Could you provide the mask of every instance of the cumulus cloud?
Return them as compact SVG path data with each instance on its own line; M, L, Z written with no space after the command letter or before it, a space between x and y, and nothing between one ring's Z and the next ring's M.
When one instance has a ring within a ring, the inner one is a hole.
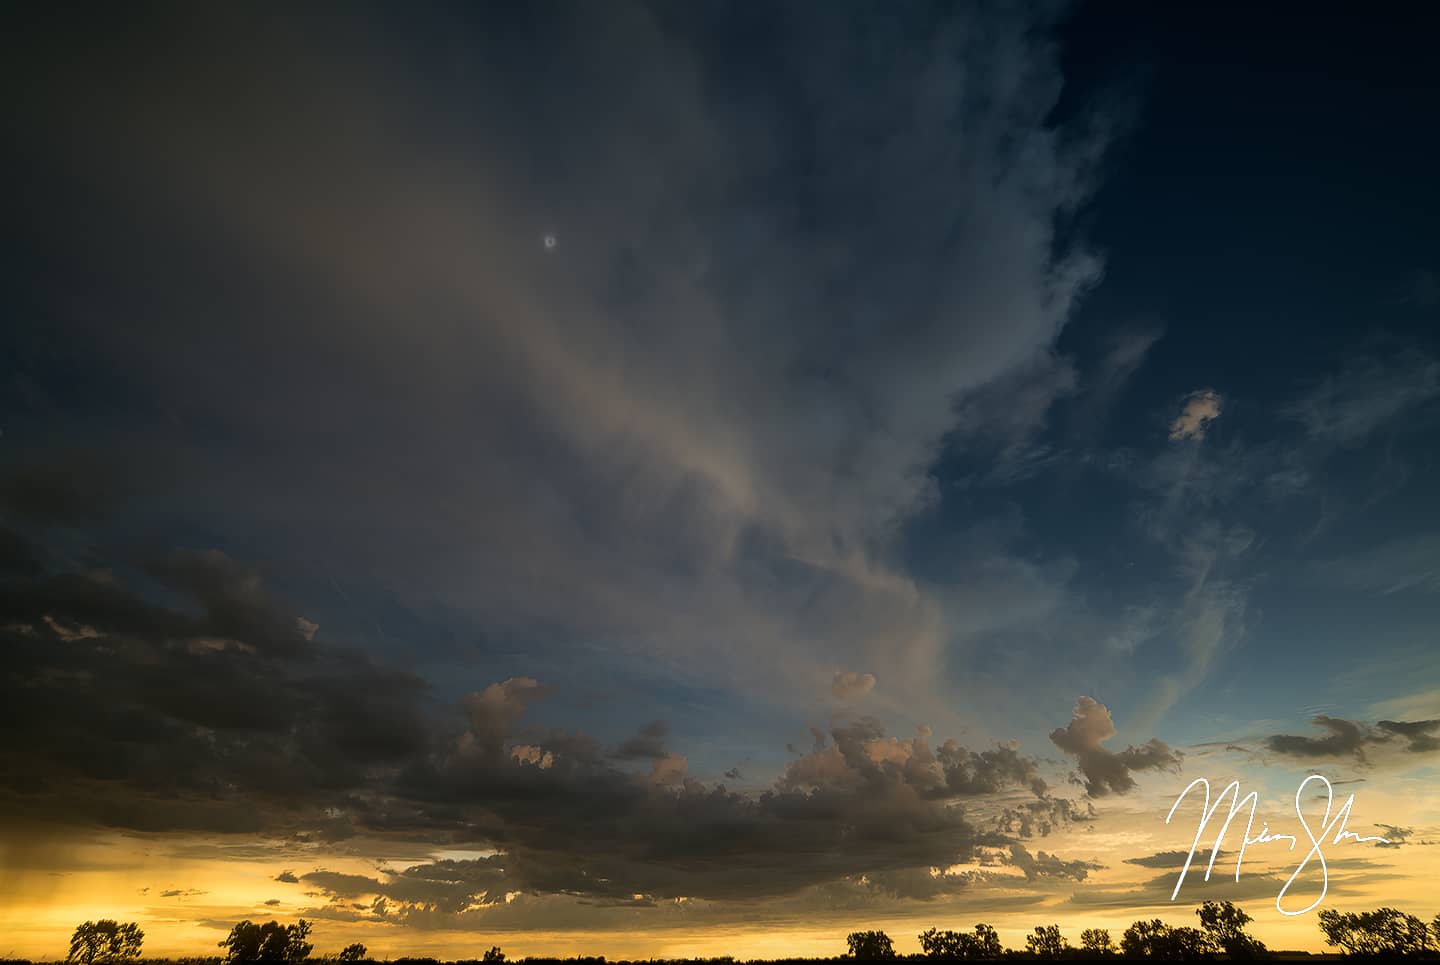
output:
M868 673L846 672L837 672L834 676L831 687L832 693L835 697L844 700L851 699L869 693L874 687L877 681L875 675Z
M595 761L579 761L557 753L550 768L496 767L458 755L413 765L391 792L419 809L406 819L392 809L385 820L394 829L400 819L417 829L431 826L431 815L482 802L487 819L476 828L505 843L507 887L578 893L618 899L634 894L724 898L787 894L842 877L955 864L973 857L977 845L1005 842L1008 834L976 825L948 802L960 796L946 785L946 767L922 737L902 741L888 737L875 719L863 718L833 724L827 746L792 762L771 790L756 796L735 794L685 776L686 758L672 753L656 759L649 775L631 775ZM1026 767L1018 764L1009 779L997 775L992 786L1036 790L1024 783ZM961 782L965 793L985 793L971 782ZM362 811L356 818L368 822L379 817Z
M533 765L542 769L550 768L554 763L554 754L540 746L525 744L516 744L510 748L510 757L518 762Z
M1077 882L1084 881L1091 871L1104 869L1102 864L1083 860L1066 860L1042 850L1033 855L1022 844L1014 843L1009 846L1009 863L1023 872L1027 880L1047 878L1069 879Z
M688 760L685 756L674 753L667 753L653 760L651 772L648 779L654 784L667 786L680 784L684 779L688 769Z
M1169 438L1173 441L1179 441L1193 439L1202 440L1211 422L1221 415L1221 395L1212 389L1202 389L1191 393L1186 399L1180 413L1170 424Z
M860 788L886 775L900 780L926 799L1000 794L1011 789L1024 789L1043 799L1049 791L1035 760L1020 754L1013 744L978 751L968 750L952 738L931 749L929 727L918 728L917 737L907 740L886 736L883 726L874 717L862 717L833 724L830 734L833 743L817 739L814 751L789 764L778 782L781 788L804 790Z
M1131 746L1120 752L1109 751L1102 744L1117 734L1109 708L1085 695L1078 699L1071 722L1064 728L1058 728L1051 733L1050 739L1057 747L1076 758L1088 794L1092 797L1126 793L1137 786L1131 772L1153 769L1171 771L1179 771L1183 755L1155 737L1139 747Z
M520 676L489 686L482 691L466 695L464 703L472 727L465 735L464 747L492 757L501 756L504 741L530 702L543 697L546 691L536 680Z

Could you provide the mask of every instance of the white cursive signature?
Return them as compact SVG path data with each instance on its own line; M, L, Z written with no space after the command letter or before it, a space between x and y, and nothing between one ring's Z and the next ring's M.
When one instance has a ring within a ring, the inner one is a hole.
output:
M1331 844L1339 844L1348 838L1358 842L1390 842L1380 835L1363 837L1345 829L1355 799L1353 792L1331 818L1333 787L1323 775L1312 774L1302 781L1295 794L1295 810L1300 823L1311 843L1311 848L1281 889L1276 900L1276 908L1282 914L1296 916L1311 911L1323 900L1328 889L1328 871L1321 844L1335 831ZM1238 883L1246 846L1284 840L1289 842L1288 850L1294 850L1298 841L1295 836L1271 833L1265 821L1259 834L1251 836L1258 798L1254 790L1242 798L1238 779L1227 785L1212 805L1210 785L1206 778L1196 778L1180 793L1165 820L1167 826L1185 797L1197 786L1204 786L1205 801L1194 839L1170 900L1175 900L1188 872L1207 825L1228 794L1232 797L1228 815L1215 838L1205 876L1207 882L1219 854L1221 842L1235 817L1248 802L1250 811L1235 867L1235 879ZM1311 860L1318 858L1323 882L1320 895L1309 905L1298 911L1286 911L1282 901L1292 885ZM1312 831L1303 811L1301 801L1305 788L1313 781L1322 781L1326 790L1326 806L1319 835Z

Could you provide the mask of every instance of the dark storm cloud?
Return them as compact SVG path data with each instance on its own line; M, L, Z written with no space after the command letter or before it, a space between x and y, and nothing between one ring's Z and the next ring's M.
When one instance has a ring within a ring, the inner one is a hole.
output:
M56 488L42 470L13 473L6 511L37 525L87 525L116 515L92 481L144 480L120 528L216 533L301 576L367 580L402 599L453 608L481 626L517 627L562 652L575 639L621 640L662 670L732 680L757 699L793 707L796 693L952 705L935 664L946 636L941 605L894 562L895 534L938 496L930 469L964 399L1017 369L1053 367L1055 339L1100 264L1057 230L1088 192L1098 139L1049 125L1061 89L1047 11L879 6L835 19L806 8L572 4L421 22L395 13L381 30L296 10L283 24L244 8L134 13L90 34L38 15L17 26L15 131L34 188L17 200L31 238L23 270L81 279L24 316L16 342L53 347L63 367L106 377L60 381L14 407L16 464L47 466L58 429L125 454ZM273 598L259 572L216 550L114 560L116 573L61 566L18 540L4 543L2 725L37 736L0 749L0 808L107 827L281 833L300 843L372 835L501 849L503 864L309 881L410 913L508 889L627 902L635 895L728 898L793 893L872 873L897 881L1054 826L1071 813L1018 751L889 737L875 718L837 721L762 795L741 795L697 781L654 724L608 754L594 737L537 723L549 686L518 671L443 708L423 680L315 634L315 614ZM953 805L1004 794L1011 809L1004 832ZM1024 424L1044 418L1044 392L1026 400ZM835 667L887 667L883 695L868 675ZM753 52L738 73L727 44Z
M396 872L387 872L377 877L316 870L301 877L302 881L334 899L375 898L390 902L425 906L446 914L454 914L474 904L503 899L506 880L502 858L495 857L459 861L449 860L418 865Z
M0 807L7 815L151 831L196 830L290 835L296 842L342 840L364 834L500 850L501 854L479 862L441 862L380 877L283 871L274 880L304 884L347 899L367 896L407 910L430 906L458 915L473 902L516 891L621 900L636 894L721 900L787 894L853 876L953 865L1063 820L1074 809L1049 797L1035 762L1008 745L972 752L949 740L932 751L927 728L910 740L893 739L875 717L841 718L763 794L745 796L683 776L685 759L664 747L669 726L653 720L620 746L617 757L652 761L648 775L623 771L586 735L524 724L551 690L536 679L516 677L476 690L443 715L419 680L333 644L306 639L256 572L221 554L186 552L145 568L181 597L176 608L147 599L121 582L71 573L11 574L0 583L9 618L3 631L8 658L0 675L0 724L33 736L0 749ZM971 819L953 803L1017 793L1034 797L1040 809L1029 824Z
M100 522L124 500L120 482L124 475L124 467L96 452L52 453L45 461L17 466L0 477L0 511L37 523L82 526Z
M1380 721L1374 725L1321 714L1312 718L1312 723L1326 733L1323 737L1279 734L1264 738L1261 745L1265 750L1296 758L1341 758L1352 757L1362 762L1368 761L1367 753L1381 747L1398 747L1408 753L1428 753L1440 751L1440 719L1416 721Z
M41 558L36 547L21 535L0 525L0 574L13 574L27 576L40 572L42 566Z
M631 894L719 899L785 894L846 875L955 864L973 855L977 846L1003 844L1008 835L973 824L948 803L962 794L983 794L975 779L976 768L989 769L981 782L991 789L1016 788L1038 794L1033 763L1017 759L1009 749L995 755L971 754L951 745L944 764L921 736L907 741L889 737L873 717L835 723L828 745L790 763L772 790L756 796L740 795L687 778L673 791L591 760L575 760L562 753L532 754L516 745L504 766L493 766L494 757L473 752L463 735L450 753L407 769L392 786L397 796L421 805L413 814L417 829L430 826L428 816L483 801L477 831L504 850L507 888L620 897ZM947 768L965 770L959 793L947 787Z
M56 339L71 368L104 370L62 415L73 436L113 439L168 494L163 513L241 535L293 569L372 579L404 601L439 601L485 626L542 627L552 648L581 636L619 638L685 673L732 672L777 701L829 686L835 667L896 666L893 694L940 689L925 660L943 637L938 607L884 553L902 524L935 503L930 467L955 421L955 401L1046 355L1100 264L1057 230L1089 192L1099 138L1049 124L1060 90L1050 6L881 5L836 18L815 7L614 3L436 12L430 20L381 11L382 27L296 10L281 23L248 8L132 13L90 33L37 13L16 26L14 130L34 186L20 199L34 270L86 279L47 301L17 341ZM54 410L17 405L28 449L54 436Z
M1062 750L1076 757L1087 793L1094 798L1112 793L1123 794L1133 789L1137 784L1131 774L1137 771L1154 769L1178 772L1183 755L1155 737L1139 747L1131 746L1117 753L1102 746L1104 742L1115 736L1116 730L1108 708L1089 697L1082 696L1078 699L1072 720L1065 728L1057 729L1050 734L1051 741Z
M612 755L620 759L658 759L666 756L665 739L670 730L668 724L661 719L645 724L638 734L623 741Z
M297 616L280 612L261 586L261 574L216 550L204 551L179 550L145 565L147 573L163 585L182 594L203 609L207 633L220 638L242 639L249 645L269 650L300 650L307 642L307 631Z
M269 606L255 574L219 554L176 554L158 568L172 587L185 593L185 611L151 602L113 579L70 572L44 572L0 580L6 662L0 670L0 722L6 732L32 735L2 748L7 808L60 820L86 820L146 830L204 829L250 832L303 819L292 808L310 806L303 820L320 825L316 798L362 785L370 768L411 757L427 745L426 727L416 699L425 687L412 675L380 667L357 653L312 645L294 629L294 617Z

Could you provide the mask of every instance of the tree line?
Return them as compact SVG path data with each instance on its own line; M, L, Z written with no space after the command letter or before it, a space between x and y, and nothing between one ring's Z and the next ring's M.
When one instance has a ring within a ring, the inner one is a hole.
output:
M311 959L314 945L307 940L313 927L312 923L301 919L285 926L274 920L263 924L246 920L236 924L218 946L225 949L224 962L228 965L263 963L267 965L298 965L303 962L330 963L350 963L370 961L367 947L361 943L352 943L334 954ZM120 923L114 920L85 921L74 930L66 962L72 965L128 965L141 960L144 934L137 923ZM505 962L505 955L498 946L493 946L483 955L482 962Z
M1117 945L1107 929L1085 929L1079 934L1080 947L1072 947L1057 924L1039 925L1026 938L1025 956L1046 959L1117 956L1166 960L1194 959L1223 954L1230 959L1256 959L1270 954L1263 942L1244 931L1253 918L1230 901L1208 901L1195 910L1201 927L1172 926L1160 919L1136 921L1124 931ZM1327 945L1353 955L1417 956L1440 952L1440 914L1427 924L1422 918L1388 907L1361 913L1320 912L1316 918ZM991 960L1021 952L1003 948L994 926L980 923L970 932L930 929L920 934L921 957L954 960ZM881 930L851 932L846 938L850 957L869 960L898 958L890 937Z
M1070 945L1058 924L1039 925L1027 937L1024 951L1003 948L995 927L982 923L969 932L930 928L919 935L921 957L945 960L990 960L1016 954L1047 959L1114 956L1175 960L1223 954L1231 959L1260 958L1270 953L1263 943L1245 931L1253 918L1231 902L1206 901L1196 911L1200 927L1172 926L1159 919L1135 921L1115 943L1107 929L1091 928L1080 932L1078 948ZM1391 907L1350 914L1325 909L1316 916L1327 945L1352 955L1383 956L1440 954L1440 914L1429 922ZM238 922L218 945L225 950L225 965L299 965L304 962L356 963L369 960L366 946L356 942L334 954L312 959L311 923L301 919L294 924ZM66 961L72 965L130 965L141 960L144 934L138 924L107 919L84 922L75 929ZM851 959L899 959L890 936L880 930L850 932L846 940ZM505 954L494 945L483 955L482 962L505 962Z

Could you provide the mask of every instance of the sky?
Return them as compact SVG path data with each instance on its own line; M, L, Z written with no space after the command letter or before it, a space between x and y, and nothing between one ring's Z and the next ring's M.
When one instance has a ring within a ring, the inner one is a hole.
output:
M1121 929L1141 917L1191 925L1200 900L1236 899L1271 946L1323 950L1315 913L1284 914L1275 898L1304 852L1264 843L1171 896L1199 820L1195 793L1165 818L1192 780L1241 781L1270 830L1301 834L1295 799L1307 775L1327 777L1359 840L1328 845L1324 908L1398 907L1429 920L1440 859L1440 507L1440 254L1432 10L1386 3L1326 13L1308 5L617 3L12 6L3 13L5 224L0 394L0 953L59 958L76 923L100 916L141 922L148 954L203 955L240 919L313 920L317 952L361 940L377 956L477 954L830 955L858 928L885 928L907 952L922 929L992 923L1012 948L1037 924ZM1314 862L1284 902L1294 912L1321 894ZM1317 828L1325 802L1311 782L1300 804Z

